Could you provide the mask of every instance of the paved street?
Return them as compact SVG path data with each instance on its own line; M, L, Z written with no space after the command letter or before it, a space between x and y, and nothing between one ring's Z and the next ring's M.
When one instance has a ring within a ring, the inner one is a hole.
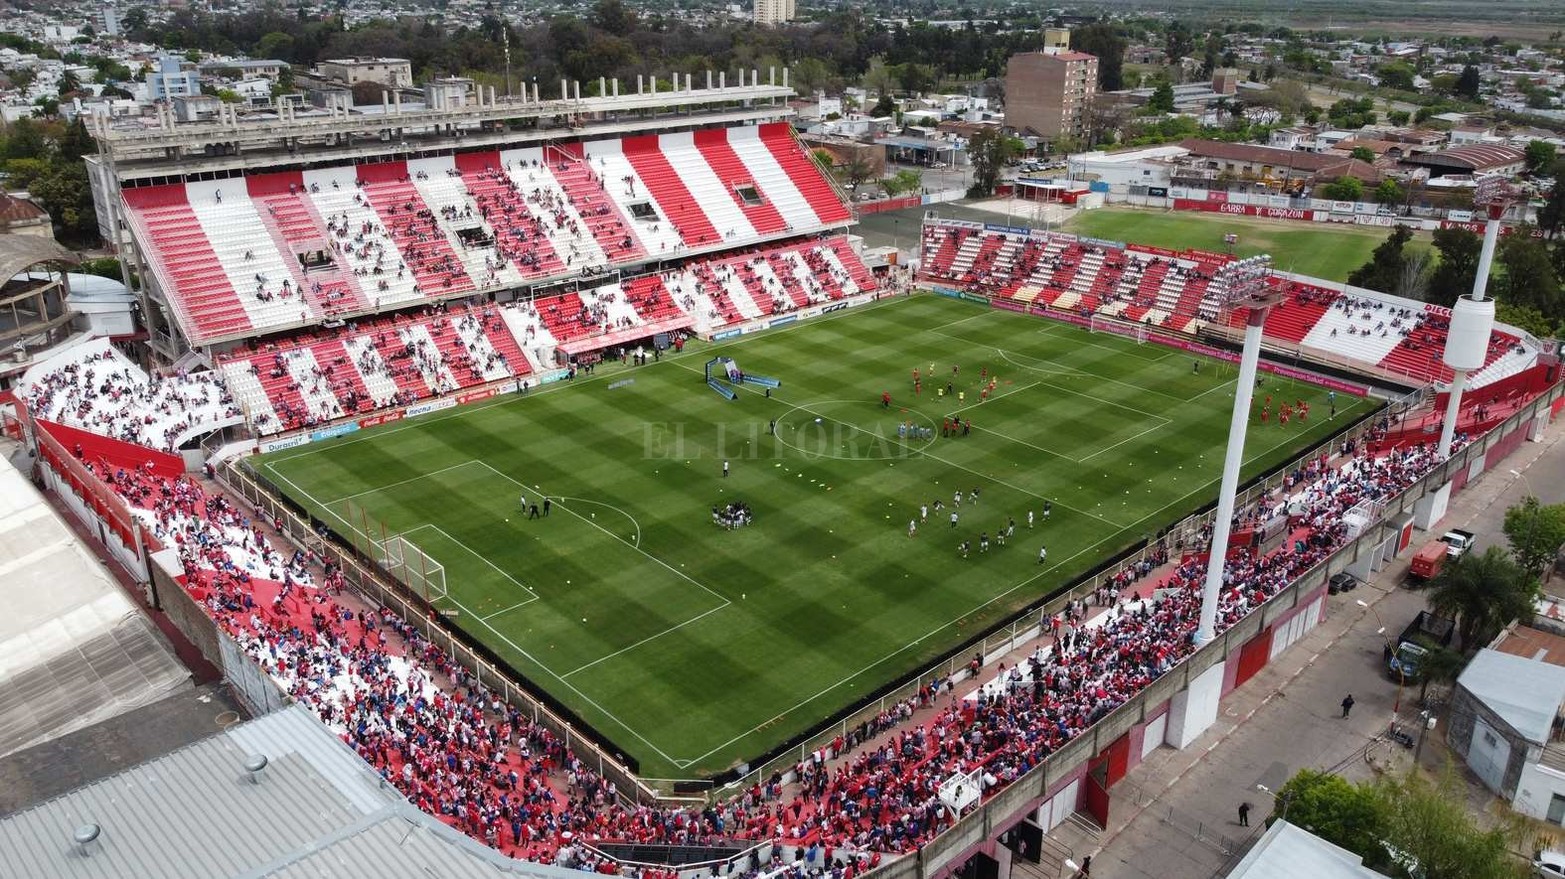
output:
M1216 725L1183 752L1161 747L1112 792L1109 827L1095 837L1067 823L1053 834L1079 857L1092 853L1095 879L1204 879L1225 873L1259 834L1273 802L1256 784L1275 789L1300 768L1333 769L1349 779L1363 779L1378 771L1365 761L1366 745L1387 726L1399 691L1381 664L1383 640L1375 631L1383 624L1393 636L1424 606L1424 595L1399 587L1407 566L1404 559L1352 593L1330 597L1327 620L1225 701ZM1547 504L1565 499L1565 426L1556 423L1541 442L1526 444L1475 486L1456 495L1442 527L1467 527L1480 533L1480 547L1504 542L1500 529L1505 508L1525 495L1524 482L1506 471L1517 468ZM1412 758L1405 749L1378 747L1378 760L1389 756L1403 766ZM1249 828L1239 827L1236 807L1246 800L1254 805ZM1342 720L1338 703L1350 692L1357 703L1350 718ZM1416 688L1401 698L1404 718L1416 713ZM1430 766L1445 749L1426 746L1422 761ZM1355 599L1371 604L1369 610L1355 605Z

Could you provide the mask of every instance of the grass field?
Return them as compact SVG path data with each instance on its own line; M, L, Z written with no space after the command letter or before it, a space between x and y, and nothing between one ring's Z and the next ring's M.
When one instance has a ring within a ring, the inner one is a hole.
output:
M1230 233L1238 235L1237 256L1244 257L1262 253L1272 254L1275 268L1339 282L1367 261L1373 249L1389 235L1388 229L1331 224L1314 224L1296 221L1230 217L1225 215L1188 212L1171 213L1140 209L1109 208L1080 212L1066 224L1066 231L1082 235L1174 249L1196 248L1225 251L1224 236ZM1418 233L1408 248L1429 247L1429 235Z
M885 682L925 667L933 658L1215 496L1235 369L1204 361L1198 374L1185 354L932 295L873 305L744 340L693 347L645 368L607 368L575 382L391 425L261 459L262 471L310 509L338 522L360 507L444 564L455 621L639 760L647 777L689 778L720 771L808 729ZM1269 378L1264 393L1315 402L1315 421L1253 429L1247 452L1249 474L1284 461L1372 405L1340 397L1338 423L1326 422L1323 390ZM749 372L783 380L770 397L747 385L732 403L705 386L702 365L720 352ZM899 439L898 422L932 425L954 411L973 420L970 437ZM752 506L755 523L731 532L713 525L710 509L736 499ZM966 400L937 397L933 381L913 395L911 370L931 370ZM551 516L529 522L517 510L519 494L553 501ZM1018 532L1009 545L977 552L980 531L992 536L1014 516ZM948 505L908 537L908 520L937 498ZM1052 500L1053 516L1029 531L1025 514ZM954 491L981 495L961 505L956 528L947 520ZM999 379L995 396L979 404L980 370ZM970 559L955 552L963 538L975 544ZM881 408L882 390L895 395L892 409Z

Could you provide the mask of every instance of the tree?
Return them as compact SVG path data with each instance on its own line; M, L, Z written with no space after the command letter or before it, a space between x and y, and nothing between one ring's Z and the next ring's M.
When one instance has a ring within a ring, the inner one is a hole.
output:
M4 176L7 188L22 190L30 189L34 181L51 173L53 166L48 160L37 158L9 159L0 164L0 171Z
M97 149L95 142L88 132L82 116L78 115L67 127L56 143L56 152L60 160L67 162L79 161L83 156L95 153Z
M882 94L877 102L871 110L870 115L877 118L884 118L893 116L896 110L896 103L890 94Z
M1392 125L1399 126L1403 126L1407 125L1411 117L1409 112L1400 110L1394 110L1387 113L1388 120Z
M1510 545L1512 554L1518 565L1535 576L1541 575L1554 561L1561 546L1565 546L1565 504L1542 505L1537 497L1528 495L1521 503L1508 507L1505 515L1503 529Z
M1561 324L1531 306L1520 306L1501 301L1496 303L1496 320L1517 327L1540 339L1555 337L1561 332Z
M1546 315L1557 317L1565 313L1561 298L1560 285L1547 247L1541 240L1531 237L1531 227L1524 224L1515 228L1503 236L1499 244L1496 260L1503 269L1502 295L1505 300L1517 305L1531 305Z
M1123 58L1128 42L1113 25L1105 22L1097 22L1072 31L1071 40L1073 46L1083 52L1098 57L1098 85L1100 91L1115 91L1123 88Z
M1376 201L1381 204L1390 205L1402 204L1406 194L1401 185L1394 179L1388 177L1377 186L1373 194Z
M1420 685L1419 697L1420 703L1425 702L1430 684L1439 684L1443 685L1455 682L1467 664L1467 658L1463 653L1435 644L1423 644L1427 651L1418 661L1417 679Z
M1527 144L1525 151L1526 171L1531 174L1540 174L1554 166L1557 156L1557 150L1555 145L1546 141L1534 139Z
M1288 821L1330 842L1364 857L1367 864L1383 863L1386 857L1380 842L1384 832L1387 807L1373 788L1354 785L1339 776L1315 769L1304 769L1295 774L1277 793L1277 803L1287 803Z
M1165 113L1171 113L1174 109L1174 95L1172 85L1169 81L1163 80L1157 85L1149 99L1147 105L1149 111Z
M1184 22L1174 21L1167 30L1165 45L1165 53L1167 60L1171 67L1177 68L1181 60L1190 55L1194 47L1194 37L1189 27Z
M873 176L873 169L870 163L861 150L853 150L847 157L840 167L839 172L845 181L854 187Z
M1322 185L1319 189L1319 198L1345 201L1357 201L1363 196L1363 183L1357 177L1343 176L1332 182Z
M1376 159L1376 155L1371 148L1363 146L1356 146L1350 152L1350 157L1363 162L1372 164ZM1395 182L1388 180L1387 182Z
M612 35L624 37L636 30L638 22L635 12L627 7L619 0L597 0L591 13L590 22L593 26Z
M1502 627L1514 619L1531 616L1539 590L1537 580L1519 565L1500 547L1491 547L1482 554L1470 552L1446 565L1433 582L1429 605L1436 611L1457 621L1460 647L1470 649L1489 642Z
M1392 292L1397 289L1405 270L1407 259L1403 249L1412 237L1411 231L1407 226L1397 225L1387 239L1377 246L1366 263L1349 275L1347 282L1351 285L1384 292Z
M92 195L85 164L78 162L71 162L59 166L50 174L34 182L30 192L39 205L49 212L61 229L64 237L79 241L89 241L97 239L97 220L93 205Z
M1511 855L1511 850L1522 848L1530 840L1521 820L1502 821L1497 827L1476 824L1466 808L1466 785L1449 767L1435 783L1415 771L1400 777L1384 777L1374 784L1378 801L1389 804L1383 815L1384 841L1418 864L1422 879L1524 879L1530 872L1527 864Z
M1473 101L1477 101L1481 82L1479 70L1476 66L1469 64L1463 68L1452 88L1453 94Z
M1465 295L1472 290L1482 245L1480 237L1474 233L1460 228L1437 229L1433 234L1433 244L1440 256L1438 263L1430 278L1431 302L1451 307L1461 295Z
M1004 135L996 128L986 128L973 135L968 144L968 156L973 169L973 183L968 193L969 198L986 198L993 195L998 184L1002 170L1016 153L1017 140Z
M922 172L911 169L903 169L892 176L879 181L889 198L908 193L916 193L922 188Z
M1417 248L1405 253L1402 269L1395 286L1390 292L1403 297L1421 301L1425 299L1431 272L1429 250L1422 248Z
M1565 160L1555 160L1551 174L1555 183L1542 208L1539 209L1537 217L1539 226L1550 239L1556 237L1565 226Z
M1415 90L1413 69L1404 63L1392 63L1381 66L1377 72L1380 80L1380 84L1388 88L1406 91L1411 91Z

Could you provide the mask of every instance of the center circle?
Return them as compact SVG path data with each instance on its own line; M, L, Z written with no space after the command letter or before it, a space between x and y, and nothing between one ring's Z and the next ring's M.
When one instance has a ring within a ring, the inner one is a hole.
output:
M793 405L777 419L776 436L778 443L806 457L846 460L883 460L905 458L921 453L938 438L939 422L919 410L894 404L888 409L873 400L824 400ZM903 435L899 435L899 426L903 426Z

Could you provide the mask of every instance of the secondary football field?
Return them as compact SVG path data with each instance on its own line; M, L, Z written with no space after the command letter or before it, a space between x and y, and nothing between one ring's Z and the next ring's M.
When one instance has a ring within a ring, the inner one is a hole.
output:
M1215 497L1236 369L1167 349L933 295L868 306L733 342L693 345L646 367L604 367L573 382L373 429L259 459L261 473L344 534L376 519L444 565L452 620L632 755L649 778L694 778L758 757L892 679L923 669L944 652ZM1247 476L1277 466L1370 409L1373 403L1337 395L1337 421L1328 421L1324 390L1269 377L1261 394L1312 403L1309 423L1254 425L1246 451ZM704 366L717 355L733 358L745 373L781 379L776 391L745 384L732 402L706 386ZM730 531L714 523L714 508L746 504L753 521ZM965 436L942 437L941 419L955 415L972 423ZM549 515L531 520L519 508L524 495L529 505L549 499ZM1015 535L1002 546L996 536L1014 522Z
M1176 249L1195 248L1226 252L1225 235L1234 234L1239 238L1233 252L1240 257L1270 253L1277 269L1340 282L1368 260L1374 248L1390 236L1389 228L1237 217L1193 212L1170 212L1141 209L1107 208L1077 213L1065 226L1066 231L1081 235ZM1407 248L1429 250L1431 238L1427 233L1417 233Z

